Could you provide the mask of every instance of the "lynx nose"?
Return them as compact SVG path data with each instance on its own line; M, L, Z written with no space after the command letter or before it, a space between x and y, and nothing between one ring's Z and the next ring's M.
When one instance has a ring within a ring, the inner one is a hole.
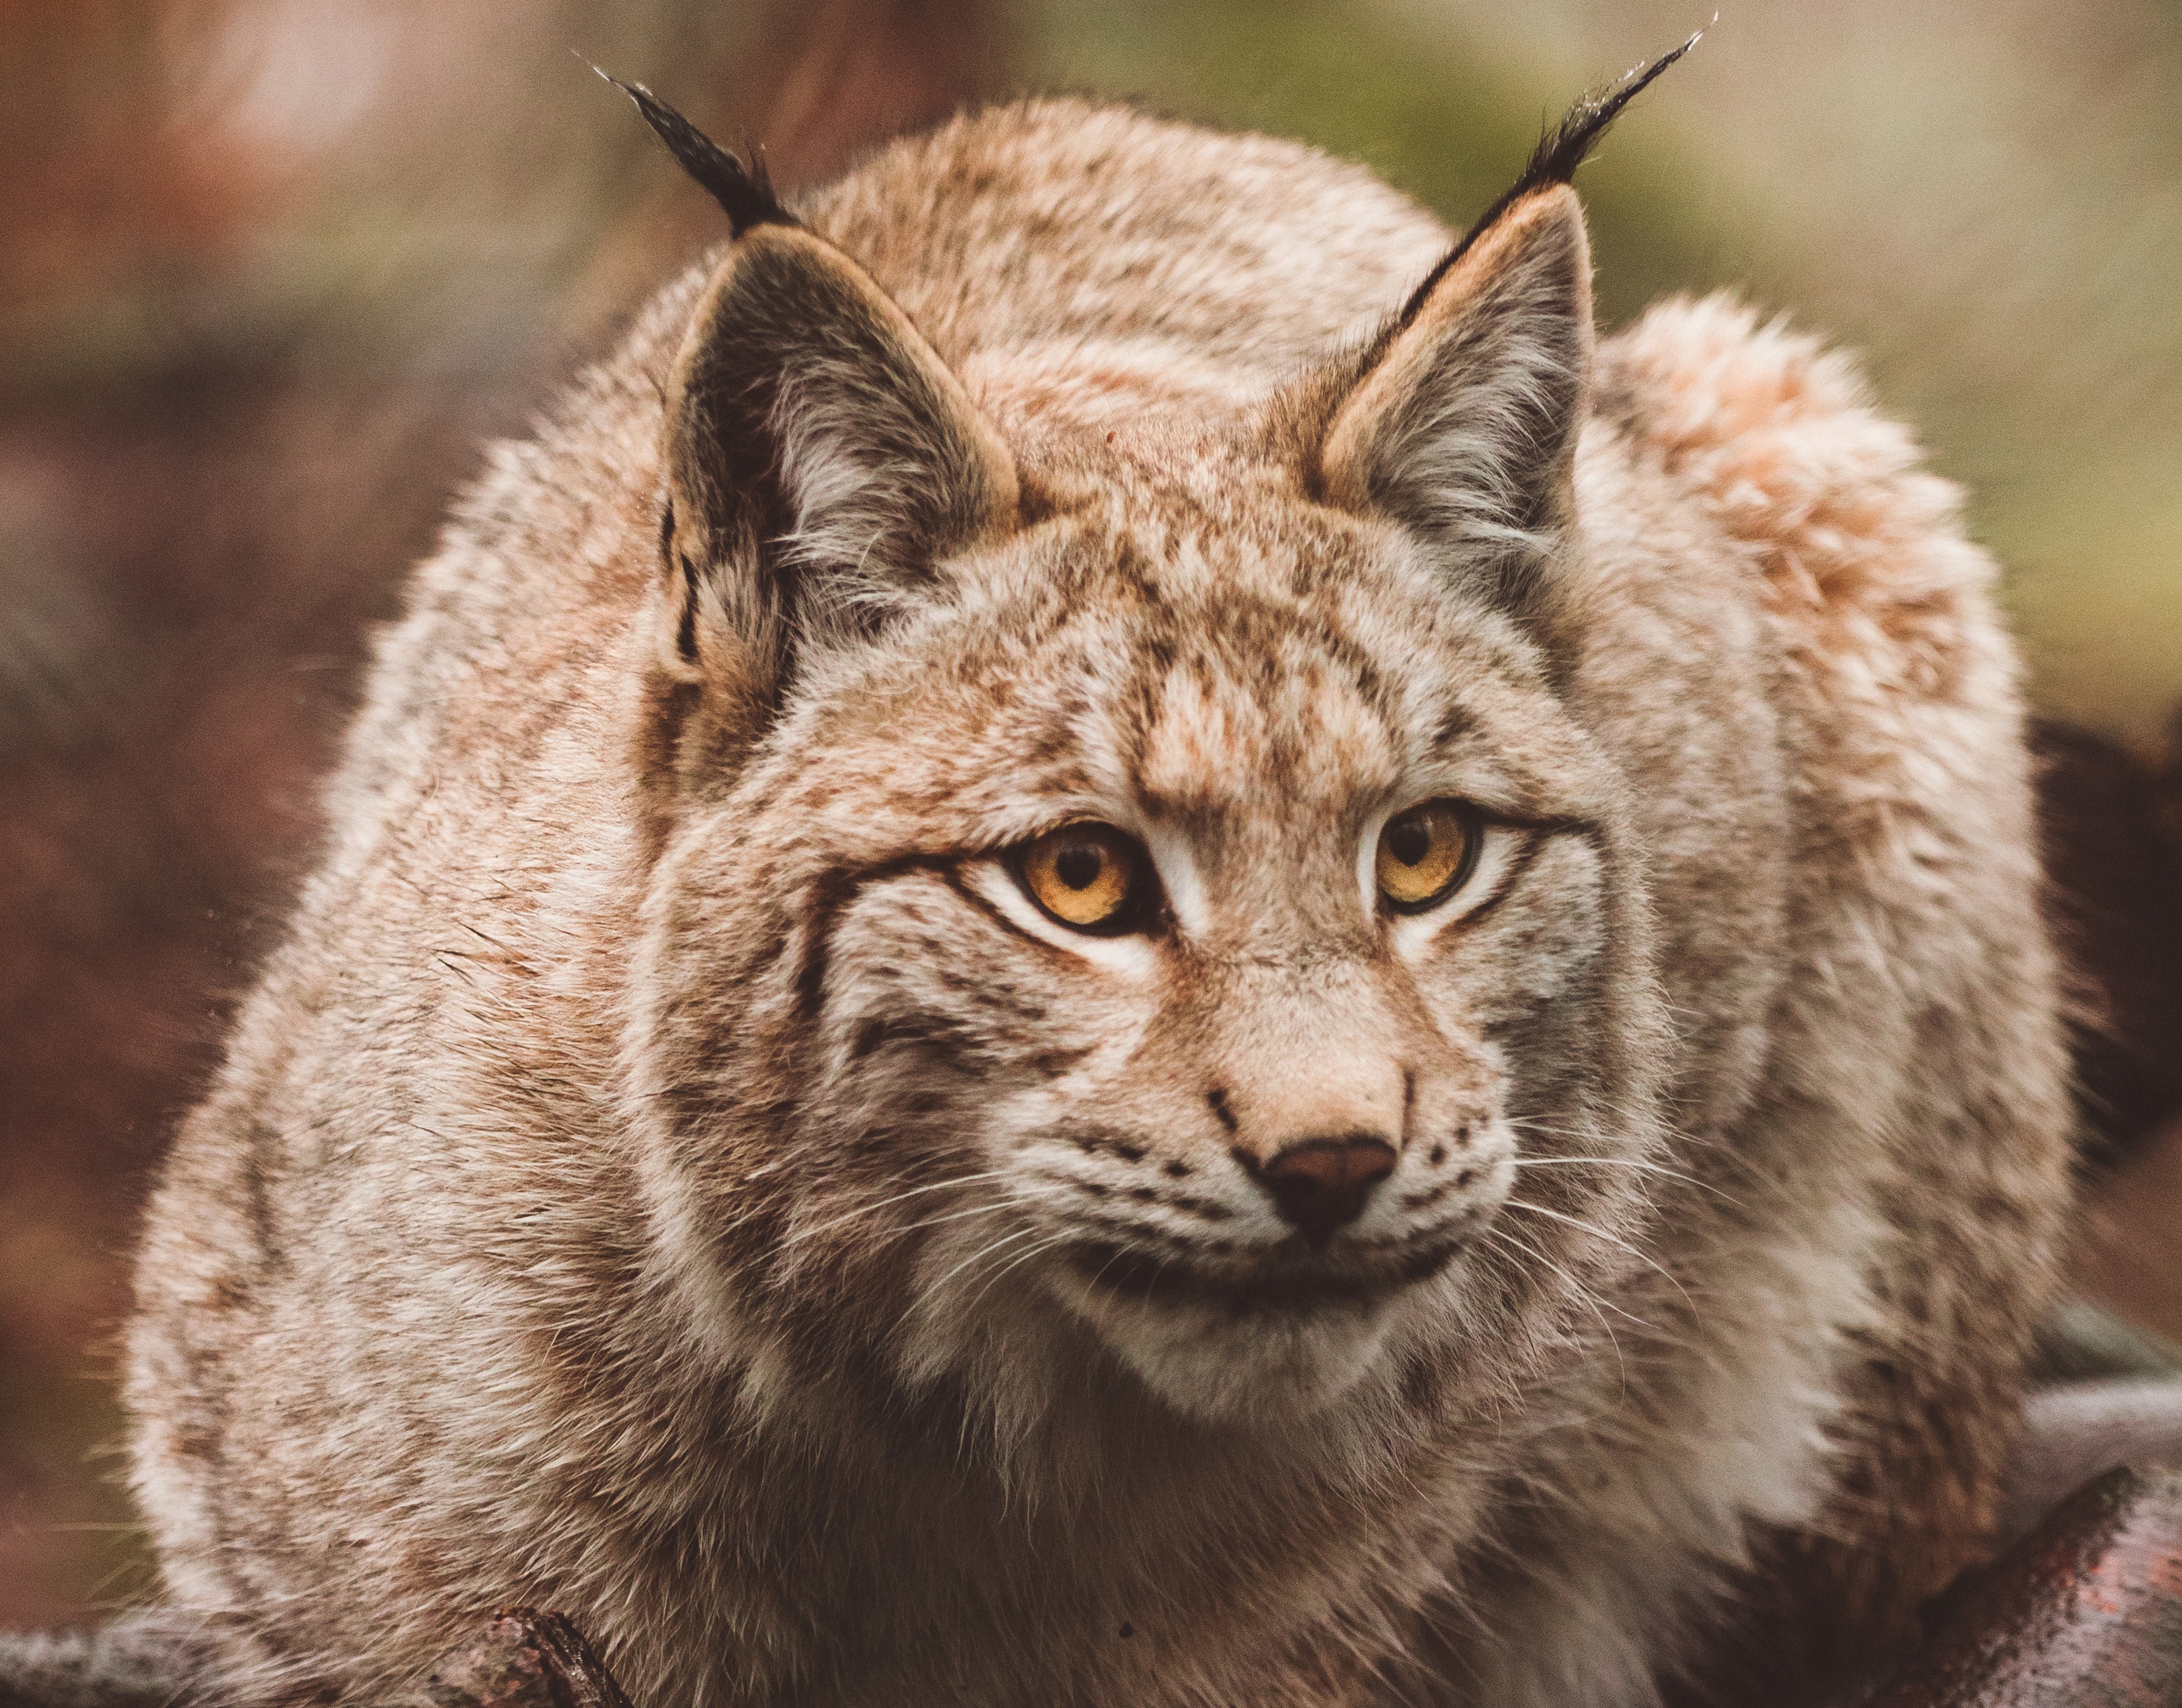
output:
M1343 1136L1306 1139L1288 1146L1262 1168L1260 1177L1282 1215L1314 1246L1325 1245L1336 1230L1360 1216L1373 1187L1393 1172L1398 1156L1392 1144L1371 1133L1354 1133Z

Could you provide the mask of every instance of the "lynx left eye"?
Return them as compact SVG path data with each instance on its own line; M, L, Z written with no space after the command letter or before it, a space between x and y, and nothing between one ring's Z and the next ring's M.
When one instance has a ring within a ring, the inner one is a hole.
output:
M1079 931L1116 934L1138 928L1151 889L1149 860L1140 845L1114 826L1093 821L1063 826L1033 840L1017 856L1016 872L1023 888L1041 909L1059 922Z
M1422 803L1391 819L1382 831L1375 859L1379 894L1393 911L1408 914L1422 912L1441 903L1462 886L1475 868L1481 839L1475 810L1454 801L1442 799Z

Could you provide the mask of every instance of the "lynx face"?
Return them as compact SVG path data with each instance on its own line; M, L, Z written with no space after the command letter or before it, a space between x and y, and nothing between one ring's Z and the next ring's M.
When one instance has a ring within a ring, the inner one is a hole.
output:
M1526 422L1539 492L1491 489L1509 469L1446 437L1386 372L1431 385L1441 345L1463 345L1472 432L1550 397L1534 322L1579 368L1588 323L1548 290L1583 266L1573 202L1552 199L1529 243L1391 341L1299 460L1294 400L1245 400L1198 430L1070 420L1048 371L1033 389L988 380L984 417L869 281L800 232L746 236L703 312L771 330L820 280L860 313L867 393L828 412L809 368L775 384L703 370L756 340L700 319L672 428L662 671L683 696L673 821L652 887L646 986L660 994L635 1039L652 1205L673 1269L697 1277L723 1351L762 1366L765 1346L833 1342L913 1386L956 1380L988 1396L1038 1385L1085 1331L1170 1407L1208 1420L1272 1420L1488 1355L1498 1368L1620 1260L1647 1146L1643 979L1628 972L1638 905L1616 849L1616 783L1554 697L1546 599L1522 611L1519 589L1570 556L1545 517L1568 446ZM784 434L765 517L689 471L738 432ZM1429 514L1402 517L1400 457L1470 460L1425 473ZM773 679L737 698L722 676L785 652ZM703 565L775 551L774 580ZM1484 352L1476 319L1497 312L1524 326ZM779 709L752 738L743 706L769 696Z

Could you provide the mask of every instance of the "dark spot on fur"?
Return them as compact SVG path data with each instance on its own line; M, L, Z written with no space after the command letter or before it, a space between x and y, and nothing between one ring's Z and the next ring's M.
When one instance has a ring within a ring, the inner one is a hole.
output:
M1401 1374L1401 1392L1404 1401L1414 1412L1429 1412L1436 1409L1438 1393L1438 1375L1434 1367L1423 1357L1415 1357L1406 1363Z
M219 1456L219 1439L213 1431L182 1425L173 1429L169 1438L174 1451L180 1456L205 1461L216 1461Z
M1436 1167L1444 1164L1448 1155L1447 1147L1443 1144L1433 1146L1429 1153L1428 1161L1430 1164Z
M1032 1065L1048 1076L1057 1076L1072 1069L1091 1053L1088 1047L1048 1050L1031 1059Z
M1458 1129L1454 1137L1454 1143L1459 1147L1467 1147L1471 1141L1472 1136L1470 1128L1465 1125Z
M1135 1634L1133 1624L1124 1621L1118 1628L1118 1634L1122 1639L1131 1639ZM1113 436L1110 434L1110 439Z
M1158 1194L1155 1189L1144 1186L1129 1189L1127 1195L1133 1202L1149 1204L1158 1201Z
M677 651L684 661L694 665L698 661L694 627L699 603L695 572L689 556L683 553L678 559L684 583L684 596L677 633Z
M1435 727L1432 744L1435 749L1446 747L1473 728L1475 719L1467 710L1459 706L1450 706L1443 713Z
M1417 1192L1404 1196L1401 1200L1403 1207L1409 1209L1421 1209L1437 1202L1447 1194L1451 1188L1443 1182L1438 1186Z
M1205 1097L1207 1104L1225 1129L1232 1134L1238 1130L1238 1120L1228 1106L1227 1092L1221 1088L1216 1088L1206 1092Z
M1114 1140L1109 1141L1109 1147L1114 1154L1125 1161L1132 1163L1142 1160L1146 1152L1143 1147L1124 1141Z
M278 1270L285 1265L285 1256L280 1246L268 1173L279 1146L278 1134L263 1121L252 1125L241 1163L251 1235L261 1261L267 1269Z
M1457 1189L1465 1189L1474 1183L1477 1176L1477 1170L1474 1169L1465 1169L1459 1173L1455 1179L1454 1185Z
M1167 1177L1173 1179L1182 1179L1188 1176L1192 1171L1188 1165L1179 1161L1170 1161L1164 1165L1163 1171Z
M1077 1185L1079 1189L1086 1194L1095 1198L1104 1198L1109 1196L1110 1189L1100 1183L1091 1181L1078 1181Z

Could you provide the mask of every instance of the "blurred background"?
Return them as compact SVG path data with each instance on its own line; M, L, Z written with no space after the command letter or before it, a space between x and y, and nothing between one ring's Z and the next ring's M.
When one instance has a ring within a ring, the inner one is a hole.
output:
M517 433L572 364L606 347L629 308L722 224L584 60L651 85L723 139L761 141L789 189L833 174L877 141L972 102L1057 87L1133 97L1163 111L1297 135L1365 162L1459 224L1491 200L1565 102L1704 24L1714 0L0 0L0 1625L76 1619L143 1589L143 1552L119 1490L112 1363L134 1220L150 1167L213 1061L221 1024L272 933L315 833L311 789L353 698L363 648L486 436ZM1704 45L1625 119L1584 178L1609 324L1662 293L1727 287L1862 348L1884 402L1918 423L1940 467L1969 484L1974 530L2002 556L2044 714L2056 916L2078 960L2095 1207L2080 1283L2150 1326L2182 1334L2170 1226L2182 1228L2182 1142L2163 1125L2182 1097L2173 710L2182 690L2182 0L1724 0Z

